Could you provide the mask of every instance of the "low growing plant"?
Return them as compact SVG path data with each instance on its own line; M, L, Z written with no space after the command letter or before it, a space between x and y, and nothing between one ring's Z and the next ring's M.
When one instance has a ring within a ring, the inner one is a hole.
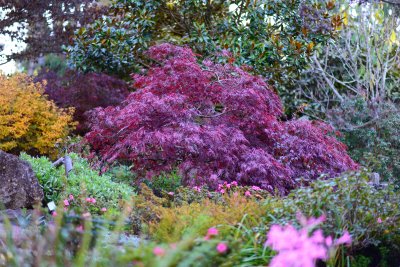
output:
M64 168L57 168L53 166L51 161L45 157L32 157L26 154L21 154L22 159L28 161L31 165L44 191L45 197L45 202L55 201L56 203L60 203L65 200L69 201L71 196L73 197L77 206L85 206L86 209L100 214L102 208L111 209L115 209L119 208L124 200L129 200L134 194L133 190L129 185L118 183L112 181L110 176L106 175L100 175L94 170L92 170L86 160L71 152L70 156L73 162L73 169L66 178Z

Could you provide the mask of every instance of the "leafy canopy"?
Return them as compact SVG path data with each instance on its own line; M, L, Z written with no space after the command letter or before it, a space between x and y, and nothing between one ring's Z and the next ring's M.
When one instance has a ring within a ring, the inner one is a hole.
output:
M149 65L143 52L150 46L160 42L167 42L177 44L186 44L197 53L207 56L214 55L226 48L232 55L231 60L238 66L245 64L252 67L254 71L267 77L280 90L292 86L299 71L306 66L307 58L317 45L325 43L342 23L342 17L335 12L335 1L293 0L254 1L236 0L217 0L213 1L195 0L184 1L146 0L113 0L108 14L76 32L74 44L68 48L69 59L78 69L86 71L100 71L124 76Z

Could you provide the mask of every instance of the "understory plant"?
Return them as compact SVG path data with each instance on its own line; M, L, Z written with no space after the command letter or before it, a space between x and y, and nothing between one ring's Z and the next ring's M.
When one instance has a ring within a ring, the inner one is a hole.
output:
M324 123L305 120L281 121L283 110L279 97L261 77L252 75L241 69L230 64L219 64L208 60L198 63L195 55L190 49L166 44L150 47L149 56L156 62L149 71L140 75L133 75L135 89L122 104L116 107L96 108L91 116L91 131L85 136L93 151L92 156L99 156L106 171L107 164L119 161L132 163L132 169L139 177L150 178L162 172L170 172L177 169L182 178L182 185L199 186L206 185L215 190L220 183L235 181L241 185L255 185L272 192L285 193L300 182L295 179L302 178L305 183L325 173L331 176L349 170L357 169L357 164L346 154L346 147L336 139L332 128Z
M134 194L133 189L128 185L121 183L113 182L110 176L104 174L100 176L97 171L91 169L86 160L73 153L69 154L73 163L73 168L67 178L63 167L57 168L53 166L51 161L45 157L32 157L23 153L21 159L28 161L31 165L34 172L44 192L45 197L44 201L47 203L52 201L62 204L67 208L75 206L84 208L96 213L102 213L102 208L118 210L122 206L123 202L129 200Z

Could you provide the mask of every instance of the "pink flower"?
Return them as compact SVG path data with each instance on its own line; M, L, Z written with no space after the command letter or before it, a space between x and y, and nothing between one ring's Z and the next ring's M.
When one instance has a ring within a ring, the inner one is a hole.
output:
M88 212L84 213L81 215L85 218L87 218L91 216L92 215Z
M95 198L91 198L91 203L94 204L96 203L96 199Z
M198 192L201 192L201 190L199 186L194 186L193 189Z
M207 236L217 236L219 233L218 229L217 229L213 227L212 227L210 228L209 228L207 232Z
M63 201L65 206L69 206L70 205L68 200L66 199Z
M333 243L332 237L331 236L327 236L329 237L326 237L325 242L326 246L331 247Z
M86 198L86 202L92 203L90 202L92 201L91 198Z
M83 227L84 226L80 225L76 227L76 231L82 233L83 231Z
M173 196L174 196L174 192L168 192L168 195Z
M346 244L351 244L351 237L349 233L347 232L349 231L345 231L342 237L341 237L335 241L335 245Z
M238 192L234 192L233 195L234 197L238 197Z
M100 210L103 212L106 212L107 210L108 209L104 207Z
M229 182L227 185L226 183L226 186L229 190L231 186L231 185Z
M69 196L69 200L74 200L74 197L71 193Z
M221 242L216 246L216 249L219 254L223 254L227 252L228 251L228 247L225 243Z
M329 257L329 251L341 244L348 244L351 242L351 238L347 230L343 235L343 236L335 241L333 241L331 236L324 237L323 232L320 228L312 232L313 228L325 220L325 215L318 218L312 218L308 219L303 217L298 216L301 224L303 228L299 229L299 230L290 224L285 226L273 225L268 233L265 245L269 246L278 253L271 261L270 266L273 267L289 266L296 267L314 267L316 262L319 260L327 260Z
M251 195L250 191L246 191L245 194L246 197L250 197Z
M163 248L159 247L155 247L153 250L153 254L157 256L163 256L165 254L165 250Z
M252 188L253 190L258 191L262 190L260 187L256 186L252 186Z
M225 192L224 188L223 190L222 188L220 191L221 194L224 194Z
M57 212L55 211L53 211L52 214L53 217L56 217L57 216Z
M378 223L382 223L383 222L381 218L379 216L377 220Z
M234 181L230 184L233 186L237 186L239 184L235 181Z

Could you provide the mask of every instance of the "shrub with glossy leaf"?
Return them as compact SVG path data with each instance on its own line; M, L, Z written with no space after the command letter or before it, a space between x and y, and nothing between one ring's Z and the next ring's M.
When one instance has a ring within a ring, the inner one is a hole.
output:
M23 151L35 154L49 154L53 156L57 153L55 145L63 141L73 127L72 117L73 109L62 109L57 107L54 102L49 100L43 95L44 91L44 86L40 83L34 83L32 79L25 75L21 74L17 74L10 77L0 74L0 149L11 152L16 153Z
M282 109L280 99L263 80L229 64L216 64L208 60L199 65L194 54L190 49L164 44L150 48L149 56L158 62L146 74L134 76L136 92L130 94L120 106L96 109L92 114L91 131L85 136L92 148L106 164L116 161L130 161L133 165L132 170L141 176L151 177L163 171L171 171L177 168L184 185L206 185L215 190L218 183L236 181L241 185L256 185L271 191L277 190L283 194L295 186L297 177L307 180L315 179L322 173L333 175L358 167L347 154L345 146L329 134L333 129L323 123L301 120L281 121Z
M271 0L267 1L223 0L206 1L202 0L176 0L172 1L158 0L112 0L108 14L76 32L73 45L67 48L69 57L75 67L84 71L98 71L126 76L148 64L144 52L154 43L165 42L187 45L197 53L209 56L220 52L224 49L233 56L228 61L234 61L237 66L246 64L257 73L267 76L270 82L281 86L277 89L287 96L287 101L293 101L293 96L289 89L293 85L300 70L306 67L308 58L318 44L323 44L332 37L342 21L341 15L336 13L337 4L330 0Z
M21 158L29 162L43 189L45 194L45 202L55 201L57 203L73 195L76 200L84 203L86 198L96 198L96 205L88 205L88 210L99 213L101 208L119 208L123 200L128 200L134 194L132 188L125 184L113 182L110 176L104 175L100 175L94 170L92 170L86 160L73 153L70 154L73 162L73 169L67 178L63 167L55 168L47 157L32 157L26 154L21 154Z
M71 70L66 71L61 77L54 71L43 69L34 80L39 81L46 80L45 92L58 106L66 108L69 107L74 107L75 111L74 116L74 120L79 122L75 132L79 134L84 134L88 130L85 112L86 112L96 107L105 107L120 104L129 93L127 84L125 81L100 73L90 73L84 74Z
M350 98L345 101L338 107L332 109L327 112L327 117L334 126L342 131L343 135L342 139L344 143L348 145L351 157L367 168L380 174L384 180L394 184L398 189L400 186L400 107L390 102L376 103L359 98Z

